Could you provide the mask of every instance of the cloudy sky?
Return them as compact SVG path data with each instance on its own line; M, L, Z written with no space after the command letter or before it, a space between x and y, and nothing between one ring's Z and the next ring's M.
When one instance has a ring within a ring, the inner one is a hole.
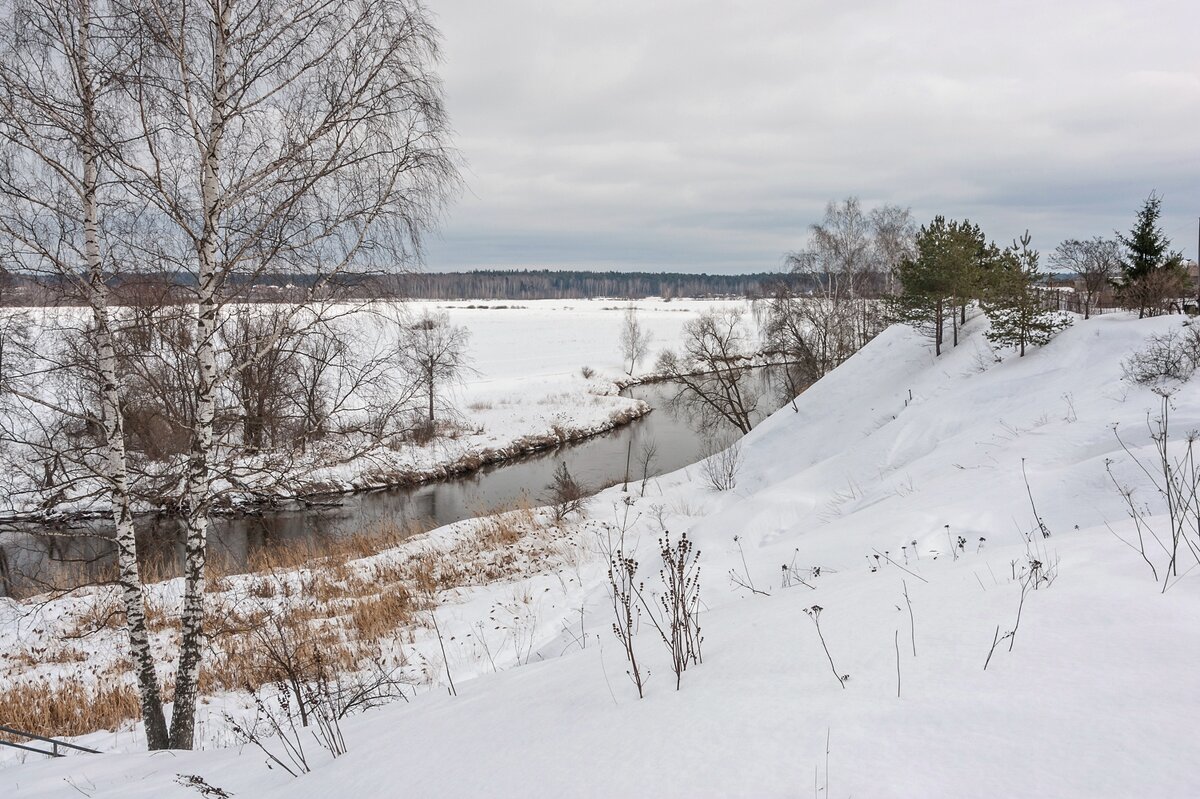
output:
M1154 189L1164 197L1164 228L1188 256L1195 256L1200 200L1200 3L1190 0L1043 0L1032 2L826 0L428 0L444 36L443 76L468 186L428 249L427 269L554 267L736 272L778 269L784 252L800 246L828 200L857 194L867 206L887 202L911 207L919 222L938 214L971 218L1002 245L1029 228L1038 247L1049 251L1061 238L1105 235L1128 227L1143 198Z

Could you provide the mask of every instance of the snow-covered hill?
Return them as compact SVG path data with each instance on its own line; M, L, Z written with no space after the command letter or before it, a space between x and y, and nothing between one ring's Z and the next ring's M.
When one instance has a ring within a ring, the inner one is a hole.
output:
M440 689L351 719L343 725L350 751L336 760L314 756L315 770L297 779L266 768L253 746L200 752L82 756L0 770L0 796L195 797L176 777L192 773L237 796L857 796L1194 796L1200 789L1195 723L1200 711L1200 580L1188 573L1163 593L1144 560L1117 537L1132 538L1132 527L1105 464L1154 511L1159 501L1113 433L1116 425L1136 456L1153 453L1145 421L1160 408L1156 394L1122 381L1120 361L1153 335L1181 326L1180 316L1141 321L1114 315L1077 323L1044 348L997 362L974 321L961 345L935 360L926 342L907 328L893 328L745 438L736 489L714 493L694 467L654 481L630 512L648 590L656 587L659 524L677 535L685 530L701 551L703 663L687 670L677 693L663 646L644 625L636 649L651 671L645 699L639 701L613 633L605 563L593 553L559 573L523 583L539 596L533 663L489 673L468 634L513 584L493 585L460 596L440 613L456 674L481 674L458 682L457 698ZM1175 436L1200 427L1199 377L1174 395L1171 424ZM624 511L617 489L591 501L590 517L617 525ZM827 652L806 609L817 606ZM1039 531L1029 494L1049 535Z

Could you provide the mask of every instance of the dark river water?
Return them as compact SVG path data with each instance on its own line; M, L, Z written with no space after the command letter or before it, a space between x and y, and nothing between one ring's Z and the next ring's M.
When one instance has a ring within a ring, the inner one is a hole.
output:
M667 383L634 387L624 393L645 400L656 410L614 431L576 443L489 467L468 475L408 488L398 488L334 497L323 507L284 507L245 515L214 517L210 537L210 558L221 558L229 569L241 569L256 550L303 545L386 528L428 529L527 501L535 505L547 504L548 486L561 462L590 493L623 481L627 465L631 483L640 483L642 472L640 457L648 445L656 450L647 472L654 477L696 462L704 456L705 437L694 431L692 422L669 406L675 385ZM0 531L0 596L27 594L49 586L69 587L110 577L116 555L102 523L91 522L74 526L23 528ZM176 517L145 515L136 520L140 556L157 567L163 577L175 574L182 557L182 527ZM765 375L757 376L763 395L759 408L771 410Z

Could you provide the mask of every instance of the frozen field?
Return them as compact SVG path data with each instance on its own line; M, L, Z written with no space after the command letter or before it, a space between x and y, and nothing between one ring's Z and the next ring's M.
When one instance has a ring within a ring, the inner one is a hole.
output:
M619 346L620 329L627 301L592 300L413 302L408 311L415 316L426 310L447 312L450 324L468 328L471 371L452 392L464 432L452 440L437 440L430 446L375 453L370 460L314 474L315 478L342 486L369 487L387 482L391 475L408 471L436 476L449 465L472 460L483 452L520 452L523 441L560 437L577 438L606 430L622 419L647 409L638 401L617 395L615 382L627 377ZM745 309L747 330L755 331L748 301L735 300L647 300L635 302L641 323L652 335L649 354L635 367L634 376L650 372L660 350L680 347L684 325L705 309L735 307ZM581 373L586 366L596 373L587 379Z

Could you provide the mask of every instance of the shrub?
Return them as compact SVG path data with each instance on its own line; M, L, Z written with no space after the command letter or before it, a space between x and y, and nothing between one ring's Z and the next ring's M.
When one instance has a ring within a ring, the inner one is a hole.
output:
M560 463L554 474L552 482L546 487L550 492L549 500L553 510L554 520L557 524L573 513L581 513L586 496L586 490L570 473L564 461Z
M1200 328L1186 323L1182 330L1172 330L1162 335L1151 337L1143 348L1133 354L1122 363L1125 380L1165 390L1171 385L1188 381L1200 366Z
M702 473L710 487L718 491L732 490L737 485L737 478L742 462L740 441L735 440L726 444L726 439L711 440L706 443L706 456L701 465Z

